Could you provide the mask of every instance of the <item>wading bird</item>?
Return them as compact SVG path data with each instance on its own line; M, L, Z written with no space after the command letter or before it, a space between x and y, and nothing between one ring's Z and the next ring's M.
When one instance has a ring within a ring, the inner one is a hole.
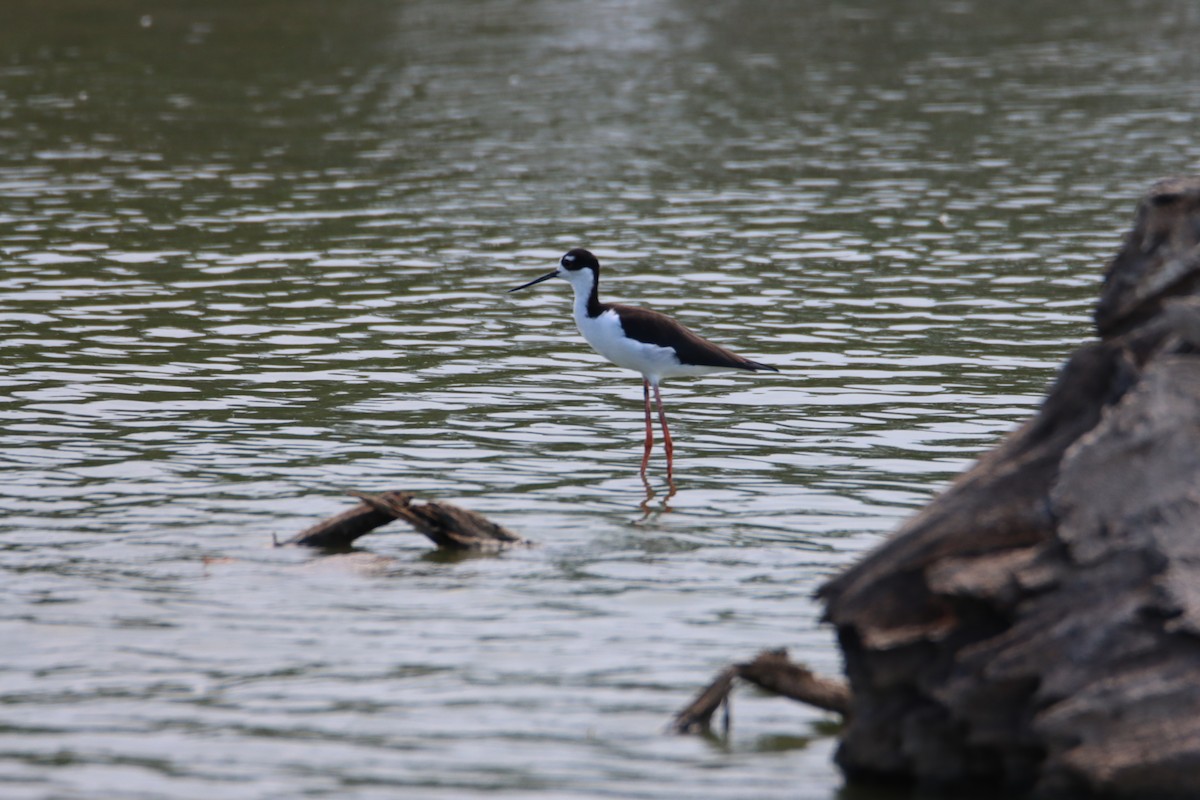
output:
M601 302L598 295L600 264L594 255L586 249L576 248L564 254L556 270L508 291L515 292L556 277L565 278L574 290L573 315L579 331L596 351L617 366L639 372L643 377L646 435L641 471L644 479L653 443L650 392L653 387L666 453L668 482L673 478L673 447L661 398L660 385L663 379L726 370L779 371L773 367L747 359L704 339L667 315L641 308Z

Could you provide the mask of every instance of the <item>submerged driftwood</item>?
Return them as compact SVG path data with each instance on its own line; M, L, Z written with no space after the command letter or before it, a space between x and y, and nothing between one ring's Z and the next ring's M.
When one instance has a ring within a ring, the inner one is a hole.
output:
M444 502L413 503L413 495L404 492L390 491L379 494L349 492L362 501L359 505L307 529L281 544L328 548L347 548L358 538L396 519L403 519L434 542L439 548L464 551L493 551L529 543L517 535L475 512Z
M1134 227L1109 267L1095 319L1102 340L1084 345L1071 356L1038 413L871 554L819 591L842 646L853 697L837 760L849 774L944 787L1003 787L1011 796L1200 797L1200 296L1200 178L1178 178L1157 183L1138 207Z
M736 679L742 679L772 693L844 715L848 712L850 702L849 689L844 681L818 676L802 665L791 662L785 649L763 651L753 661L729 666L720 672L713 682L703 689L689 705L677 713L669 728L672 732L681 734L708 731L714 713L723 706L728 710L729 698ZM728 714L725 719L728 729Z

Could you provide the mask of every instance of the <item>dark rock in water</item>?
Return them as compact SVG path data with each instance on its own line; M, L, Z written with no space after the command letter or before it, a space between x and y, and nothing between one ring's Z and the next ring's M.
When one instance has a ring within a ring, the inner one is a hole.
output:
M1086 344L1071 356L1038 412L869 556L821 588L829 619L837 628L854 700L837 759L847 773L938 787L1002 788L1010 796L1200 797L1200 178L1176 178L1157 183L1139 205L1134 227L1108 270L1095 318L1102 341Z

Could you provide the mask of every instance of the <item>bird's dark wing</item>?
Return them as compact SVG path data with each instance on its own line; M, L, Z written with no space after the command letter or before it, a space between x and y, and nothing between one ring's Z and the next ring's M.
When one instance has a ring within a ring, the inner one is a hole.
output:
M761 370L778 371L776 368L744 358L699 336L669 316L650 310L630 306L611 304L607 308L618 312L625 335L640 342L673 348L682 363L705 366L756 371Z

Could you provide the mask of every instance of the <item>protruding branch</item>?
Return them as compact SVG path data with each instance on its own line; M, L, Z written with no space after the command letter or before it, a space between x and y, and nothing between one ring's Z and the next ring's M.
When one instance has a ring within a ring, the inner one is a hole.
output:
M845 682L816 675L805 666L791 662L785 649L763 651L751 662L732 665L726 668L686 707L677 713L670 726L672 732L682 734L704 731L710 729L712 716L722 704L728 704L735 678L741 678L770 692L845 716L849 713L851 699L850 690Z
M714 680L699 693L689 705L676 714L670 726L670 732L682 734L703 732L710 729L712 716L722 704L727 702L733 687L733 681L737 674L737 665L732 665L721 671Z
M757 685L765 690L818 708L845 716L849 714L851 699L850 689L846 681L818 676L803 665L791 662L785 649L763 651L750 663L737 665L737 676Z
M455 550L493 551L528 543L517 535L477 513L451 504L432 501L424 504L414 503L411 493L388 491L380 494L349 492L362 501L359 505L303 531L282 544L329 548L350 546L357 538L396 519L404 519L441 548Z

